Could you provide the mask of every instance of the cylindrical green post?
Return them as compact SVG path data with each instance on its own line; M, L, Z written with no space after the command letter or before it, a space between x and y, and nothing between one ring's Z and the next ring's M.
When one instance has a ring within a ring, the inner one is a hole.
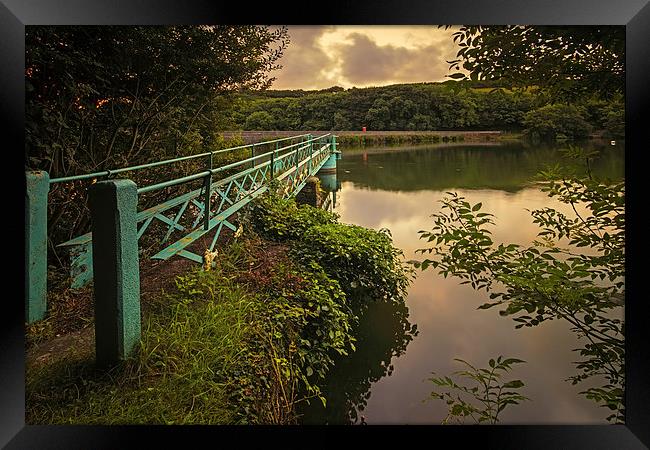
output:
M322 172L322 171L318 173L318 178L320 181L320 185L322 189L326 192L332 192L337 190L338 184L337 175L336 171L332 172Z
M44 318L47 307L47 206L49 187L49 174L44 171L26 172L25 225L25 319L28 324Z
M336 143L335 138L333 135L330 140L330 154L327 160L322 166L318 172L319 175L332 173L336 173L337 169L337 160Z
M110 366L126 358L140 340L140 291L138 246L136 220L137 206L137 186L132 180L112 180L95 183L89 190L89 196L92 221L92 232L95 316L96 360L99 366Z

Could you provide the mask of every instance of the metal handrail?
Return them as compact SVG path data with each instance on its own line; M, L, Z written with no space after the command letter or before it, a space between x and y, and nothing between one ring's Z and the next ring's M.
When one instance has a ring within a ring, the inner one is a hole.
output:
M230 151L248 148L278 142L309 136L309 134L304 134L302 135L294 136L290 137L250 144L193 155L166 160L152 163L129 167L109 170L93 173L66 177L54 178L49 180L49 184L64 182L107 176L130 171L134 171L173 163L183 161Z
M139 195L168 187L185 183L204 178L222 171L236 167L263 157L277 154L277 152L298 146L302 146L277 158L279 160L287 157L312 143L330 135L330 133L303 142L297 143L268 152L230 164L216 168L207 170L191 175L143 187L136 190Z
M233 179L262 168L271 164L271 159L254 168L250 168L224 179L218 181L212 184L213 187L221 186L233 180ZM85 234L65 242L57 245L60 247L85 244L91 240L91 233L89 232ZM143 221L158 213L150 209L142 211L137 214L137 221L138 223ZM329 149L329 143L314 151L314 153L309 157L313 158L317 157L323 151ZM192 196L197 197L200 195L201 189L199 188L194 191L184 194L184 196ZM201 173L189 176L199 180L201 175L205 177L208 171L206 171ZM299 165L302 165L311 158L307 158L299 162ZM142 193L142 190L153 187L154 185L140 189L137 193ZM170 180L174 182L178 180ZM294 152L292 152L287 154L288 155ZM283 176L278 179L284 178ZM173 206L177 206L175 203Z

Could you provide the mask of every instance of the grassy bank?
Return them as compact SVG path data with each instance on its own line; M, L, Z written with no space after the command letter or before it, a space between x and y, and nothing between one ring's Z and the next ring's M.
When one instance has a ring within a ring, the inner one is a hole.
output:
M443 136L435 134L385 134L377 135L373 134L365 135L343 135L337 136L337 143L340 145L360 147L369 146L400 145L432 143L449 142L463 142L466 138L462 135Z
M247 143L258 142L306 134L311 134L315 136L319 136L330 133L337 136L337 142L347 145L357 146L364 145L372 146L429 143L491 141L497 140L502 135L508 133L500 131L464 131L460 130L438 131L370 131L364 132L360 130L302 130L298 131L225 131L221 133L226 139L240 139Z
M363 303L359 299L370 297L378 301L403 302L407 279L407 273L387 233L338 223L334 214L273 197L261 197L242 218L244 234L222 247L211 270L204 271L197 267L175 279L174 286L157 297L143 313L142 339L139 347L131 358L106 373L95 369L92 346L71 346L53 363L29 362L27 366L26 401L26 421L30 424L288 424L297 422L296 406L305 401L319 401L319 385L334 363L332 357L354 351L354 337L349 332Z

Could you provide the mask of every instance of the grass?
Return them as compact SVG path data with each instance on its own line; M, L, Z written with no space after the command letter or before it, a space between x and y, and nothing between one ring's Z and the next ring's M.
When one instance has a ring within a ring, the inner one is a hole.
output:
M442 137L436 134L421 134L414 132L411 134L389 134L375 135L371 134L365 135L341 135L337 137L337 144L342 145L367 146L390 145L421 143L433 143L446 142L449 140L455 141L464 139L462 136L446 136Z
M145 320L140 347L134 356L106 374L94 368L94 355L90 352L69 355L54 365L28 370L27 383L27 423L120 424L184 424L234 423L244 420L232 406L230 395L236 391L237 374L248 361L240 355L251 335L259 305L253 297L226 279L207 272L196 271L183 278L179 285L179 292L165 299L173 302Z
M46 365L32 364L27 367L27 424L187 424L288 423L293 419L290 415L292 408L271 408L272 404L288 403L273 398L276 394L275 385L283 381L274 379L276 361L269 357L268 352L283 353L283 349L259 344L260 340L270 341L266 319L269 307L236 276L239 269L249 267L253 255L239 243L234 243L220 254L220 265L208 272L196 269L176 280L176 289L160 297L144 320L140 346L131 358L106 373L95 369L92 346L72 348L54 363ZM255 382L261 376L267 383Z

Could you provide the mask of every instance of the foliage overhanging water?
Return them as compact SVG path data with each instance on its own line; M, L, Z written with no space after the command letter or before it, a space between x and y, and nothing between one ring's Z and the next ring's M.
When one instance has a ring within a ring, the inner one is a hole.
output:
M476 310L489 296L483 291L477 292L453 278L445 278L431 270L421 272L409 288L407 301L408 311L393 311L394 307L381 304L372 305L362 316L357 334L357 352L339 361L329 377L326 388L328 402L327 409L313 403L305 412L303 423L439 424L448 413L444 402L425 401L432 389L427 379L434 370L437 374L450 374L460 368L453 358L461 358L485 367L489 358L499 355L515 356L528 361L515 369L513 376L526 382L524 393L533 400L504 411L500 423L543 424L604 424L607 411L577 393L587 386L574 386L564 380L575 373L576 348L580 345L563 321L552 321L537 327L515 330L511 319L499 316L496 310ZM534 182L535 174L549 165L566 164L558 151L565 146L531 146L519 142L503 144L439 145L429 146L355 149L343 148L344 155L338 166L338 179L341 185L335 210L341 215L341 221L376 229L389 228L395 245L403 250L406 259L419 259L414 250L423 246L417 231L431 228L431 214L440 210L439 200L449 191L457 192L473 203L482 202L484 210L496 216L493 241L531 244L539 230L533 223L529 211L548 206L567 212L570 207L547 197ZM584 145L602 151L591 170L598 176L618 180L624 177L624 142L614 146L591 142ZM417 325L417 336L413 336L412 325Z

